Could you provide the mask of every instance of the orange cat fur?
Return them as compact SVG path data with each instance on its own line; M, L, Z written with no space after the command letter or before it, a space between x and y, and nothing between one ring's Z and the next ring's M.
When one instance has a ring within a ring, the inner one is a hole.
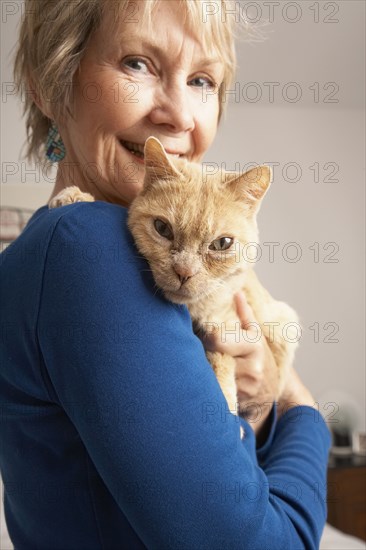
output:
M282 389L287 370L293 361L296 345L292 336L289 343L282 335L283 327L288 323L296 325L298 321L296 313L285 303L274 300L258 280L251 263L246 262L245 247L250 243L258 243L258 233L256 217L262 199L270 184L270 168L262 166L238 175L221 172L205 176L201 165L167 155L161 143L152 137L146 141L144 154L146 173L143 189L129 207L128 225L140 253L147 259L155 281L167 299L173 302L187 305L196 329L204 331L216 326L224 329L224 333L233 330L244 338L235 309L233 297L236 292L243 290L263 333L267 339L275 359L278 371L278 396ZM216 352L207 352L207 356L217 377L230 409L234 414L238 413L235 377L235 361L233 357ZM51 201L50 208L82 200L94 200L90 195L81 193L76 186L64 190ZM291 335L291 325L285 334Z

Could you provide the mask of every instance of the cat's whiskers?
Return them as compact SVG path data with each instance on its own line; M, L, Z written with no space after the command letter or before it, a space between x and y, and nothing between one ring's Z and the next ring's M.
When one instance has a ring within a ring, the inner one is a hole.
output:
M160 289L159 286L155 284L154 287L155 289L153 294L154 298Z
M220 288L223 288L227 286L227 283L225 279L216 279L215 282L215 286L213 290L216 290Z
M214 297L212 296L221 289L225 289L228 286L226 281L222 279L216 279L215 281L215 285L211 286L209 291L206 286L200 298L201 299L210 298Z

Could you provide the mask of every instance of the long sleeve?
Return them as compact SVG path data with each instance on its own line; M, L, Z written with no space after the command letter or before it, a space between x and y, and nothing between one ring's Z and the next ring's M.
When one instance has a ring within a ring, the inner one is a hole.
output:
M239 436L240 421L230 413L199 339L194 336L186 307L170 304L156 289L146 262L138 256L126 227L125 210L101 203L73 205L62 209L50 235L43 270L37 321L37 334L43 383L49 398L66 417L85 452L94 476L99 478L139 542L125 547L181 549L213 549L238 548L258 550L317 548L325 518L325 482L329 435L323 420L309 407L299 407L286 413L273 429L270 444L256 456L254 435L249 425L244 423L246 435L242 443ZM53 461L59 450L57 434L53 433L48 442ZM115 538L116 549L125 546Z

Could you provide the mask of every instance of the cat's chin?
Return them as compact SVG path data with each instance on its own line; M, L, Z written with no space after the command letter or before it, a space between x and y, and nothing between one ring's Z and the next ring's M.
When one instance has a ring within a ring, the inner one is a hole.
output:
M181 293L164 290L164 294L167 299L168 300L174 303L182 305L186 305L191 304L197 302L200 298L199 294L198 296L185 295Z

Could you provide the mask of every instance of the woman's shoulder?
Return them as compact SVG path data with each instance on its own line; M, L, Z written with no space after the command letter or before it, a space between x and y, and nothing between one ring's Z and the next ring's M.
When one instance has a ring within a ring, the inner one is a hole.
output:
M90 203L86 202L80 202L65 206L51 209L45 206L36 211L30 220L22 235L22 240L27 243L36 240L47 247L52 240L62 244L72 244L76 246L87 246L93 243L97 246L106 246L113 242L131 249L132 239L127 227L127 209L120 206L100 201Z
M138 262L135 245L127 226L127 209L121 206L99 201L90 203L82 202L53 209L45 207L36 212L27 229L31 230L34 223L34 231L38 234L39 240L43 241L48 250L49 259L56 255L59 262L63 258L74 263L91 264L96 267L101 264L110 265L115 262L132 263Z
M59 307L68 309L67 318L72 314L74 320L78 318L82 324L84 318L93 319L118 319L122 312L129 318L133 313L138 315L141 309L155 304L155 313L161 321L161 313L172 307L156 289L154 281L145 259L138 253L132 236L127 226L127 208L100 201L90 203L78 203L54 209L43 208L35 216L28 226L45 223L45 230L41 231L45 244L44 262L38 269L42 270L42 288L43 304L48 304L53 311L55 304L55 296L58 295ZM188 313L183 315L186 323Z
M28 225L35 223L45 226L65 225L70 227L75 226L75 229L82 230L81 237L88 233L98 232L107 226L109 230L114 226L120 230L126 227L127 213L127 209L121 206L101 201L93 202L79 202L56 208L51 208L44 206L37 210L32 217Z
M17 271L20 266L42 271L44 266L50 266L62 270L63 266L69 270L74 266L81 274L86 271L107 268L111 269L121 263L125 266L130 266L132 271L141 268L142 259L138 255L131 235L127 226L127 208L100 201L90 203L77 203L53 209L44 206L36 211L21 234L2 254L2 265L6 267L8 271L12 268Z

